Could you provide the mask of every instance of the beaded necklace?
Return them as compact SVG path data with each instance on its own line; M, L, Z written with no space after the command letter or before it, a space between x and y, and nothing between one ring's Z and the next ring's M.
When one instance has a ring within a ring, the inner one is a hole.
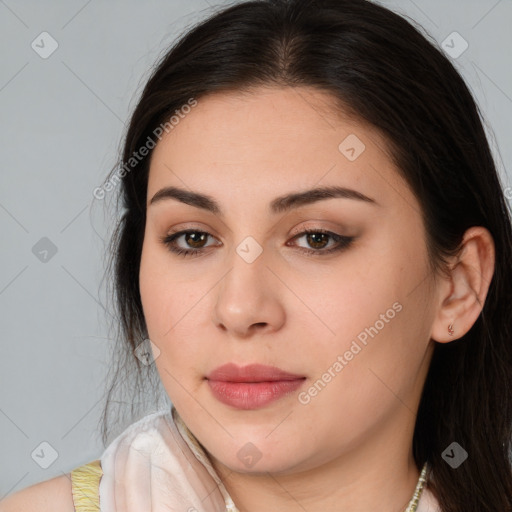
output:
M417 508L426 480L427 463L425 463L423 467L418 481L416 487L415 491L405 511L406 512L416 512Z

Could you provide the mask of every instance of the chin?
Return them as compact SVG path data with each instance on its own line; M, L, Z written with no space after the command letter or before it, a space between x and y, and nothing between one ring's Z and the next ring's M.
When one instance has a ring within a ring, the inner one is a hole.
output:
M271 446L263 437L260 442L256 441L243 443L235 443L235 446L231 445L224 448L213 450L219 454L209 452L214 458L224 466L237 473L258 474L286 474L292 472L298 468L302 469L308 462L303 458L306 454L297 447L280 444L277 450L275 445ZM300 454L300 458L296 456Z
M296 465L294 461L283 459L268 461L263 457L257 461L252 463L236 459L223 462L223 464L233 472L257 475L265 475L269 473L274 474L286 474L292 471Z

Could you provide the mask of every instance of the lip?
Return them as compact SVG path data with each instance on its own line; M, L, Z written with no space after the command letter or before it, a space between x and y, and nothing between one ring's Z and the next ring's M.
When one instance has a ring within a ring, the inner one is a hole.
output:
M305 376L290 373L273 366L268 366L257 364L253 364L242 367L230 363L221 366L212 371L206 378L211 391L215 398L225 404L242 410L258 409L285 396L294 391L304 383Z
M207 377L208 380L218 381L239 382L259 382L282 381L304 379L304 376L286 372L276 367L257 364L252 364L241 367L233 363L228 363L217 368L210 373Z

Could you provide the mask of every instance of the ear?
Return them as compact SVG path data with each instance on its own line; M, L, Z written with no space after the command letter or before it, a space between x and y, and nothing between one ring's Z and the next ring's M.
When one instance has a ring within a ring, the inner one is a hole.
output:
M466 334L477 320L483 307L494 272L495 264L495 245L491 234L485 227L475 226L468 229L464 234L461 253L451 267L449 280L444 277L438 283L438 301L437 312L432 325L431 338L440 343L446 343L459 338ZM453 327L453 335L449 334L448 325Z

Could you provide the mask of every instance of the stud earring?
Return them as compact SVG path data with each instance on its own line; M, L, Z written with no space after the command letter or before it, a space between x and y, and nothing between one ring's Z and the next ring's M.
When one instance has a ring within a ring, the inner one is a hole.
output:
M450 336L453 336L454 332L453 328L453 324L450 324L448 327L448 332Z

